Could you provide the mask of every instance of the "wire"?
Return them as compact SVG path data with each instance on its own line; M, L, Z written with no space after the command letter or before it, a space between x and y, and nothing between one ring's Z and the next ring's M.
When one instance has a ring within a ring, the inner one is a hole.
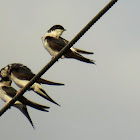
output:
M59 57L60 59L62 55L69 49L84 35L91 27L93 25L110 9L118 0L111 0L95 17L77 34L61 51L60 51L58 55L49 62L39 73L35 75L27 85L19 91L18 92L12 99L11 101L6 103L4 107L0 110L0 116L17 101L20 97L21 96L38 80L57 60L58 62Z

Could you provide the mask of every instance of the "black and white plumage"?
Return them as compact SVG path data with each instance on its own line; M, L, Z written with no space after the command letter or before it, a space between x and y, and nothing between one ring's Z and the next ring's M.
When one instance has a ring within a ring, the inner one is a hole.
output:
M0 74L1 77L8 77L12 80L13 80L15 84L21 88L22 88L27 85L29 81L33 78L35 74L33 73L32 72L28 67L23 65L24 64L16 63L12 63L14 64L10 64L5 67L1 69ZM61 83L58 83L50 81L40 78L30 87L30 90L32 90L44 98L55 104L60 105L54 101L45 91L41 85L41 84L56 85L65 85Z
M55 26L51 27L45 35L45 36L42 37L42 41L45 48L50 54L51 55L54 57L58 54L60 50L64 48L68 43L68 41L61 37L62 33L66 30L60 25L53 25ZM90 52L79 49L72 47L61 57L64 58L72 58L88 63L95 64L95 61L87 58L81 55L82 54L93 54L93 52Z
M18 99L19 100L15 102L13 106L19 109L27 118L31 124L33 128L35 128L33 123L30 117L26 106L29 106L35 109L39 109L37 110L48 112L49 107L47 106L41 105L36 103L29 100L23 96L22 96ZM8 102L17 94L17 91L12 87L11 86L12 81L7 77L5 77L1 79L0 82L0 97L3 101Z

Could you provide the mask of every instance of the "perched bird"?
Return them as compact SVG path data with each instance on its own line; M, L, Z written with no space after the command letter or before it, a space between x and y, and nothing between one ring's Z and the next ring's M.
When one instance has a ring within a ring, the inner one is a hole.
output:
M10 64L5 67L1 69L0 73L0 77L8 77L12 80L13 80L15 84L21 88L22 88L28 84L28 83L35 75L30 69L22 64L18 63L12 63L14 64ZM58 83L50 81L40 78L30 87L30 90L32 90L44 98L55 104L60 105L54 101L45 91L41 85L41 84L56 85L65 85L61 83Z
M23 96L22 96L18 99L19 100L15 102L13 106L19 109L27 118L31 124L33 128L35 128L33 123L30 117L26 106L29 106L42 111L48 112L49 107L48 106L44 106L36 103L29 100ZM0 83L0 97L3 101L8 102L16 95L17 91L12 87L11 86L12 81L7 77L3 77L5 78L1 78Z
M50 55L54 57L58 54L60 50L64 48L68 43L68 41L61 37L62 33L65 31L64 27L63 27L60 25L53 25L55 26L51 27L45 35L45 36L42 37L42 41L45 48L50 54ZM93 54L93 52L90 52L79 49L72 47L61 57L64 58L72 58L88 63L95 64L95 61L93 60L89 60L91 59L86 58L80 54Z

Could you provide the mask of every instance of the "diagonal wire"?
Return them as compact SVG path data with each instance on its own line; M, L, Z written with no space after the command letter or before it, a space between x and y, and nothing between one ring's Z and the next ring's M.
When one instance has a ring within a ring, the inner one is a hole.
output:
M48 63L39 73L35 75L27 85L18 92L19 93L15 95L10 102L6 103L6 104L0 111L0 116L5 112L7 112L5 111L16 102L20 97L21 96L31 87L29 86L32 86L35 82L36 81L57 61L58 61L59 57L60 59L62 55L76 43L86 32L90 29L93 24L95 24L107 11L119 0L111 0L95 17L77 34L62 50L61 50L59 54Z

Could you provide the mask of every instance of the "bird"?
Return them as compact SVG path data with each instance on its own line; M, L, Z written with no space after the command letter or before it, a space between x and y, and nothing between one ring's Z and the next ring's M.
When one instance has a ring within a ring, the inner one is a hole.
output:
M11 64L10 64L0 70L0 77L8 77L12 80L13 80L15 84L21 88L25 87L28 83L35 75L28 67L22 64L18 63L13 63ZM65 85L61 83L58 83L50 81L40 78L30 87L31 88L28 90L33 90L35 92L39 95L51 102L59 106L61 106L57 103L46 93L41 84L56 85Z
M27 118L34 129L35 129L35 127L31 119L27 109L27 106L29 106L35 109L42 111L48 112L47 108L48 110L50 107L38 104L34 102L29 100L23 96L21 96L14 104L13 106L19 109ZM17 90L16 90L12 87L11 86L12 81L7 77L3 77L5 78L1 78L0 81L0 97L3 101L7 103L8 102L17 94Z
M49 53L51 56L55 57L60 51L62 49L70 42L65 39L61 37L62 33L67 30L61 25L55 25L53 26L52 26L42 38L42 42L44 47ZM82 54L93 54L95 53L86 51L73 47L72 47L60 58L71 58L75 59L88 63L95 64L95 61L87 58L81 55Z

